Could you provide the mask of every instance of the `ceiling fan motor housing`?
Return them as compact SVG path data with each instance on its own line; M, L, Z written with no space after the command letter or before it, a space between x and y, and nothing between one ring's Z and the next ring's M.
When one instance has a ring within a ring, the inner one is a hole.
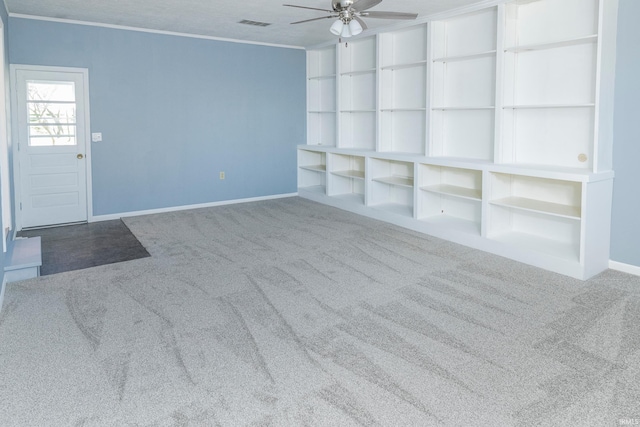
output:
M338 12L349 8L353 5L354 1L352 0L332 0L332 6L334 11L338 11Z

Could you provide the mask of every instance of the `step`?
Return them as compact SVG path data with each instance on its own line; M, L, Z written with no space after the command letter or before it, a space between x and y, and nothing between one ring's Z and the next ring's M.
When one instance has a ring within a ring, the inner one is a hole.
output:
M6 283L9 283L34 278L40 276L40 268L42 264L41 242L41 238L39 236L28 238L19 238L10 242L5 258L5 265L4 270Z

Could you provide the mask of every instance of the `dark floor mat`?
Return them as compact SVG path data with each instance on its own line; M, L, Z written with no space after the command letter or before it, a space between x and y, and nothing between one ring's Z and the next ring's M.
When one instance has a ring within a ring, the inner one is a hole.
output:
M42 260L41 275L45 275L132 260L151 256L147 251L121 220L114 220L87 224L64 226L18 232L18 237L28 237L41 236L42 244Z

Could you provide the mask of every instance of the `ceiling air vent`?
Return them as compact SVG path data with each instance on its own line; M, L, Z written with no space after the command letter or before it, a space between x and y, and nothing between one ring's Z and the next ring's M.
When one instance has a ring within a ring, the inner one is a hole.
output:
M263 27L265 27L271 25L271 23L260 22L256 21L248 20L242 20L238 22L241 24Z

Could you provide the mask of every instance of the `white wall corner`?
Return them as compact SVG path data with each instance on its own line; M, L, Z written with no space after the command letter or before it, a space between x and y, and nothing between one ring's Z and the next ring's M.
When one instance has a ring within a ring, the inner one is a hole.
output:
M640 266L636 266L610 260L609 263L609 267L610 269L630 274L638 276L640 276Z

